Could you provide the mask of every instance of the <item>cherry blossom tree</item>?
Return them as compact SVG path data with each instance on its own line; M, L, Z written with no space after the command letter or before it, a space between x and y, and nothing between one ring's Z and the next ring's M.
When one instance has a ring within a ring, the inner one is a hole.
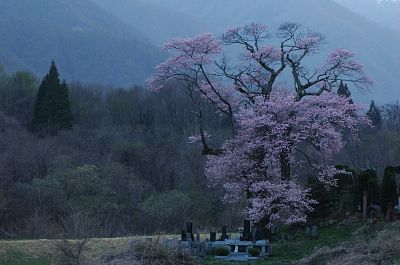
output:
M225 187L225 201L232 202L244 198L248 200L247 215L255 222L263 221L269 225L281 222L289 224L306 221L307 212L312 211L315 201L310 198L308 190L300 185L297 180L300 174L317 174L321 182L328 186L336 185L335 174L339 173L329 162L333 156L341 151L348 135L356 139L358 130L362 126L369 125L369 121L363 113L360 105L352 104L349 100L334 93L340 82L351 83L362 90L373 84L363 71L363 66L354 59L355 54L344 49L336 49L329 53L322 65L314 67L305 64L306 58L318 53L325 42L324 36L294 23L286 23L280 26L276 35L279 42L274 45L272 35L264 24L253 23L248 25L234 27L229 29L217 39L210 32L188 39L173 39L167 42L164 48L172 54L166 61L157 67L156 72L147 84L149 88L156 91L162 88L164 83L169 80L179 80L193 100L197 100L193 95L200 94L203 99L212 103L220 113L229 117L232 122L232 138L227 140L221 148L210 148L207 140L210 136L203 127L201 103L198 104L199 134L190 138L189 142L200 142L203 146L203 154L207 155L206 173L210 184ZM237 53L237 47L241 48L241 54ZM293 84L292 88L286 84Z

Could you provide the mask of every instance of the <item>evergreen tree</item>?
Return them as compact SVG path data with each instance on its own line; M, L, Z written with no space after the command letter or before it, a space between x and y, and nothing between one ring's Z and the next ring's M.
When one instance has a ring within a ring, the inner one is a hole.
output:
M353 211L357 208L358 202L358 196L359 194L357 189L356 180L357 175L355 170L346 165L335 165L337 169L345 171L344 173L340 173L335 175L335 179L337 179L337 185L331 189L330 193L333 199L332 203L334 203L336 209L339 210L339 213L347 211Z
M358 174L358 182L360 198L363 214L363 219L366 220L367 218L368 212L368 208L371 203L377 203L379 199L379 188L377 178L376 170L372 169L366 169L368 170L364 170Z
M349 98L350 103L354 103L353 102L351 98L351 93L346 83L345 85L342 80L339 85L339 87L337 91L337 94L341 96L343 96L347 98Z
M381 113L379 109L375 104L374 101L371 101L370 107L368 113L367 111L367 116L369 117L371 121L373 126L379 129L381 126L382 120Z
M37 132L55 134L60 130L66 129L67 130L72 128L72 116L67 85L64 80L61 84L58 71L54 61L53 60L48 74L43 79L40 86L35 103L33 119L31 125L31 132Z
M57 122L57 124L60 129L72 129L72 121L73 119L71 111L71 106L68 93L68 87L65 81L64 79L59 88L58 96L56 98L56 107L54 110L55 115L54 115Z
M314 211L308 214L311 222L317 222L332 213L334 207L332 197L329 191L325 185L318 180L318 177L314 176L310 176L308 179L307 186L311 190L310 194L312 198L318 202L318 204L314 206Z
M386 214L386 220L390 220L391 213L394 206L395 205L398 198L397 195L397 190L396 179L395 168L390 166L389 166L385 168L385 169L381 187L381 208L383 213Z

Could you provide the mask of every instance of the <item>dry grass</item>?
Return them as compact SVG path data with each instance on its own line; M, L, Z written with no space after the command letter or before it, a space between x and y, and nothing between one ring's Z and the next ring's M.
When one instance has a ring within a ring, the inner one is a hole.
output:
M360 229L354 237L359 239L354 242L348 243L335 248L324 247L316 251L310 256L294 264L299 265L380 265L388 265L399 264L400 260L400 222L389 224L384 226L375 232L373 236L368 240L363 240L368 229L368 225L366 225Z
M55 242L55 240L39 239L41 240L24 240L4 241L0 241L0 265L1 263L1 258L8 254L6 253L15 252L22 253L27 256L34 258L42 258L44 257L54 261L56 257L57 249ZM135 241L144 241L149 237L139 236L135 236L133 237L107 238L94 238L89 240L86 246L85 257L88 260L95 263L99 261L104 254L119 253L129 247L130 242ZM169 237L171 236L163 236L159 238ZM153 236L155 240L158 236Z

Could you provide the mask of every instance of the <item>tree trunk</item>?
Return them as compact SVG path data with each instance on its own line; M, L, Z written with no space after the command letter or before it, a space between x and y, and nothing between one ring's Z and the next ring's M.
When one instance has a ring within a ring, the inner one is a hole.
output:
M368 205L367 197L368 199L368 194L366 189L364 189L363 192L363 209L362 207L363 213L363 219L364 221L367 220L367 213L368 215L367 211Z
M285 180L290 180L291 176L291 171L289 158L287 153L286 152L282 152L280 156L280 161L281 171L282 179Z

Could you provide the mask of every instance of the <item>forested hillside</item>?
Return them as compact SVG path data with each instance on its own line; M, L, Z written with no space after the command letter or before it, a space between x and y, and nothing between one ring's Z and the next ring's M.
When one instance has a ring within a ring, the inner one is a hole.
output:
M146 37L141 31L121 21L89 0L75 0L67 1L41 0L37 1L23 0L18 1L4 0L0 2L0 35L2 36L0 44L0 64L4 65L11 72L22 69L31 71L43 75L47 70L49 62L54 59L59 62L59 66L67 80L76 81L127 86L135 84L142 84L161 57L161 52Z
M10 238L31 237L58 237L63 228L84 223L90 228L87 233L96 236L124 235L134 233L149 233L165 231L178 231L187 219L196 219L204 227L220 222L224 215L229 214L229 207L222 211L219 190L209 190L203 175L203 160L198 147L188 144L188 137L197 132L197 124L193 117L193 107L187 100L187 95L171 87L163 93L152 93L140 87L135 87L128 90L110 88L105 86L72 84L69 90L73 120L73 130L60 131L56 136L42 136L29 132L38 86L38 78L22 71L10 76L1 71L0 79L0 237ZM210 106L205 114L214 133L224 135L226 121L214 113L214 108Z
M159 46L162 46L166 40L175 37L190 37L203 31L206 27L207 21L194 18L191 14L187 14L177 11L170 7L166 8L150 1L146 0L117 0L113 1L105 0L92 0L117 17L136 28L141 29L152 42Z

